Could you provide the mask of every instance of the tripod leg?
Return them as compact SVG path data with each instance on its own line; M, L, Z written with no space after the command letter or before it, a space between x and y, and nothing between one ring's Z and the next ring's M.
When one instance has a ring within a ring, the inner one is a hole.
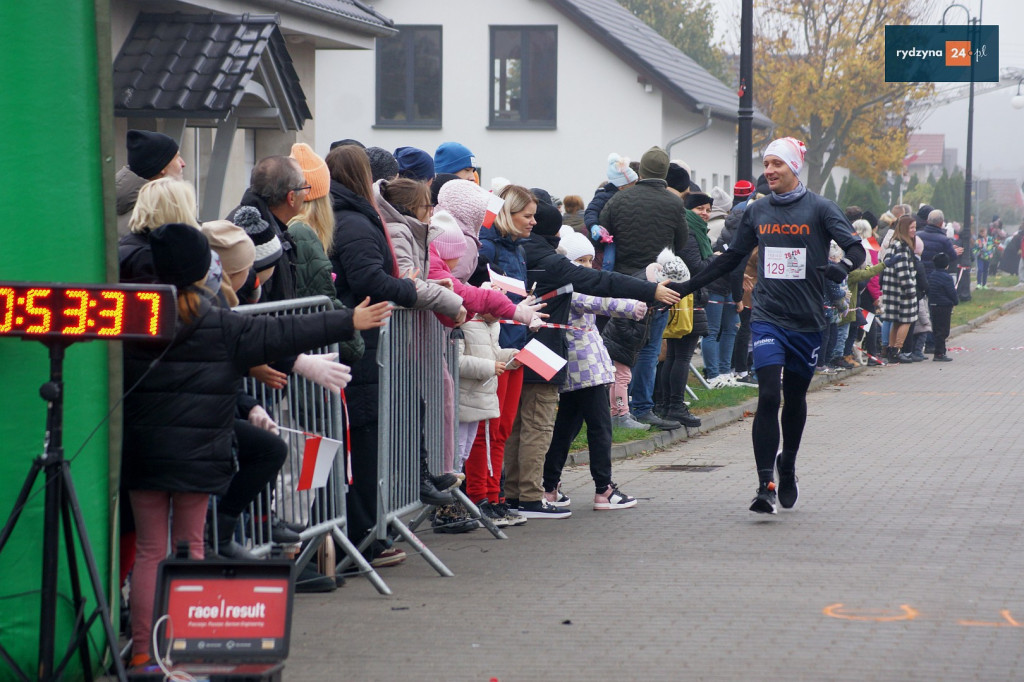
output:
M86 601L82 593L81 584L74 540L75 536L70 511L69 504L64 504L61 511L66 553L72 592L72 599L75 610L75 618L74 631L76 635L70 642L64 658L54 671L59 674L72 657L76 643L84 675L87 682L93 682L93 672L87 638L88 627L91 627L92 619L86 619ZM70 480L68 465L64 462L63 467L65 472L64 481ZM68 499L65 493L64 499Z
M74 518L77 528L83 556L87 567L97 604L96 608L99 612L111 657L114 671L116 678L119 682L127 682L126 672L117 648L118 640L113 630L110 611L93 552L88 537L86 527L77 496L68 467L64 465L63 470L63 476L64 500Z
M41 458L36 458L32 463L28 474L21 490L16 500L11 513L0 534L0 550L1 552L19 518L34 484L37 476L42 467L42 462Z

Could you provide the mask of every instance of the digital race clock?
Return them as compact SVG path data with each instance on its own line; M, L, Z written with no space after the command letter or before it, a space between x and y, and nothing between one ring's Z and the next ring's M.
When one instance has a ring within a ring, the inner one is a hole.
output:
M176 289L168 285L32 283L24 282L0 282L0 337L6 336L63 338L69 340L103 339L112 340L161 340L173 337L176 315Z

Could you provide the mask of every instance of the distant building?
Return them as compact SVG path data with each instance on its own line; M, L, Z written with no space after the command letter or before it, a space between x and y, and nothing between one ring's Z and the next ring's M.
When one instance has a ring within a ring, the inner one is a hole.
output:
M293 142L316 142L311 117L317 97L314 75L319 58L332 52L373 51L376 39L397 34L392 21L359 0L265 0L250 3L233 0L110 0L110 30L113 70L116 163L119 168L126 161L125 137L129 127L160 131L178 140L186 163L185 178L196 185L202 221L221 217L240 200L255 161L269 155L288 154Z
M637 161L650 145L670 146L670 158L684 160L692 169L693 180L707 190L716 185L732 190L736 165L737 94L613 0L446 0L442 2L376 1L374 7L395 20L398 36L378 39L376 53L332 52L317 55L316 149L323 153L335 139L352 138L391 150L410 145L432 153L441 142L458 141L473 150L485 188L496 175L533 187L543 187L555 195L580 194L588 199L605 177L607 155L613 151ZM770 119L755 111L755 141L771 128Z
M937 179L944 169L951 174L956 166L956 148L945 148L945 134L925 134L915 133L908 136L907 153L904 159L904 176L908 179L916 174L921 182L926 181L930 174Z

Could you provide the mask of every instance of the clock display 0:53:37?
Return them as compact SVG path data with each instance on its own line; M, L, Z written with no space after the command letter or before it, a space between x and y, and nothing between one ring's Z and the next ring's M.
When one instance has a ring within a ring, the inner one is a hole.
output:
M21 336L66 337L110 339L161 339L173 332L176 309L174 290L171 286L22 283L0 282L0 335Z

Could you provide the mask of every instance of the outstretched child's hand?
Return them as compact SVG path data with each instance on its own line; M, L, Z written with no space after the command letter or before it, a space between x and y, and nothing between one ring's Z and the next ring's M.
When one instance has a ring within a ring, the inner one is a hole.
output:
M370 297L366 297L353 311L353 324L356 330L366 330L383 326L385 322L391 315L391 306L389 302L385 301L376 304L370 305Z

